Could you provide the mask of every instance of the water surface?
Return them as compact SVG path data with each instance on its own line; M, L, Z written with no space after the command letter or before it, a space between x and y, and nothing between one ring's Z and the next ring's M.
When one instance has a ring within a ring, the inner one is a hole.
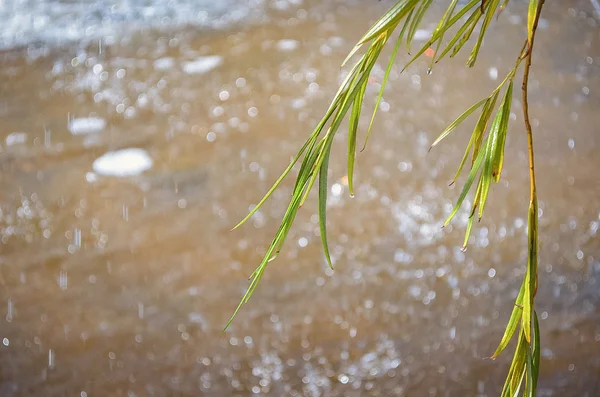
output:
M445 230L440 228L460 191L448 186L470 133L461 127L440 147L427 152L438 133L468 106L487 95L511 68L524 36L522 2L513 2L492 29L474 70L464 68L465 56L446 62L428 75L425 60L399 74L405 53L393 69L368 148L357 157L356 198L348 198L344 132L337 136L331 162L328 231L336 271L328 270L321 251L315 196L302 209L280 257L271 264L258 290L226 333L221 332L277 228L293 185L290 179L242 229L229 231L269 188L322 115L344 72L338 66L361 33L390 5L390 1L121 1L39 1L5 0L0 3L2 21L0 64L0 301L4 301L0 331L0 396L251 396L411 396L498 395L512 352L495 361L486 360L498 343L525 270L528 184L525 134L516 89L503 182L493 187L484 219L475 227L468 252L460 251L467 209ZM588 1L548 2L540 26L530 93L539 175L541 248L539 306L543 345L540 396L596 396L600 391L599 199L600 49L598 18ZM371 109L384 73L386 54L373 73L365 102ZM423 27L430 30L442 10L434 7ZM360 122L364 134L369 116Z

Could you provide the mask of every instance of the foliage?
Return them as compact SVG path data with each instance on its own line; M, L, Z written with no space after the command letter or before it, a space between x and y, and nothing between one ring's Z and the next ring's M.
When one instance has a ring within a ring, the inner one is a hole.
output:
M517 396L525 379L525 395L535 396L539 370L540 350L540 338L538 320L534 308L534 298L537 290L538 244L537 209L532 134L528 113L527 88L533 47L537 25L544 0L529 0L527 23L527 36L517 57L514 67L490 94L470 107L445 129L431 146L436 146L476 111L480 113L455 176L453 184L461 174L470 156L470 169L457 201L445 225L452 220L471 191L475 191L462 248L466 248L475 217L482 219L491 184L500 181L504 160L504 149L507 133L516 73L525 60L522 85L524 120L528 137L530 181L530 201L528 221L528 259L527 270L504 334L492 358L496 358L507 346L519 328L517 344L501 397ZM348 180L350 195L354 195L353 177L356 151L358 126L369 76L383 49L395 31L399 31L370 122L363 149L366 145L380 101L397 53L403 42L410 51L416 31L434 0L399 0L366 32L346 58L344 65L366 47L340 86L324 116L288 166L267 193L254 208L234 229L250 219L288 175L296 163L301 162L290 202L281 223L262 261L250 277L250 285L226 327L253 294L269 262L275 259L282 247L297 214L318 178L318 209L321 239L326 260L332 266L327 239L326 222L327 174L330 152L334 137L349 112L348 149ZM452 0L428 40L404 67L403 71L430 48L436 47L429 70L446 56L453 57L462 50L478 27L479 31L467 61L467 66L474 66L488 28L495 16L498 17L511 0L471 0L459 6L459 0ZM444 45L444 36L452 30L452 38Z

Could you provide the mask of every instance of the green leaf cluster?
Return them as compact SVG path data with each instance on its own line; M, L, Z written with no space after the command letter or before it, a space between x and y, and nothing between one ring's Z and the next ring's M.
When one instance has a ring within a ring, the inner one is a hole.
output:
M296 216L318 179L318 211L320 231L325 258L329 266L333 268L327 237L326 209L328 189L327 179L330 153L335 135L349 112L347 163L350 196L354 195L354 175L357 147L357 134L369 76L384 47L399 29L370 120L362 150L366 147L383 93L399 49L404 42L407 51L411 53L415 34L434 0L399 0L368 30L349 53L343 64L347 64L364 49L341 84L325 114L285 170L255 207L234 229L240 226L252 217L280 185L296 164L300 164L290 201L278 229L261 262L250 277L250 285L226 326L230 325L235 316L256 290L269 262L275 259L282 248ZM528 59L523 85L526 93L528 71L535 32L544 0L530 0L527 21L527 37L516 59L515 66L491 93L465 111L445 129L433 143L432 147L437 145L465 122L474 112L479 114L469 141L452 183L456 183L469 159L470 169L455 205L444 225L448 224L458 212L470 192L474 190L463 246L466 249L475 217L481 221L492 184L500 181L504 162L504 154L511 110L515 75L522 61ZM532 162L532 190L528 221L528 257L527 272L502 339L492 358L496 358L507 346L520 326L517 346L501 397L518 396L524 378L526 396L535 396L540 360L540 336L538 320L534 308L534 298L537 287L537 202ZM446 56L454 57L463 49L474 33L478 31L466 63L470 67L474 66L490 24L509 5L509 0L471 0L461 6L457 0L451 0L428 41L418 49L404 67L402 72L430 48L436 47L429 66L429 70ZM531 157L533 162L533 149L530 145ZM447 34L452 38L444 40Z

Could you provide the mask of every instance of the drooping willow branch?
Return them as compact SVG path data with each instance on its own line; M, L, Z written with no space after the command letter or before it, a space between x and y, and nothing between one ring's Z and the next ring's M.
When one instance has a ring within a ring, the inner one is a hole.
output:
M527 38L516 60L514 67L491 94L470 107L444 130L431 146L437 145L476 111L481 111L453 182L457 180L471 155L471 167L456 203L444 225L448 224L458 212L476 182L476 187L467 224L463 248L466 249L475 216L481 220L492 183L499 182L504 162L504 152L513 93L513 81L521 62L525 60L523 80L523 109L528 140L530 180L530 201L528 221L528 258L527 271L503 337L492 358L496 357L505 349L520 325L521 329L513 359L501 397L517 396L525 378L527 396L535 396L539 369L539 328L534 306L534 298L537 287L538 245L537 205L534 168L533 135L529 119L527 89L536 30L544 0L529 0L527 24ZM227 328L244 303L250 299L268 265L280 252L296 216L318 178L318 207L320 231L326 262L332 267L328 246L326 225L327 179L330 152L334 137L346 116L350 111L348 137L348 180L350 195L354 194L353 176L355 163L357 132L369 76L383 49L399 26L400 31L386 70L365 138L365 147L372 128L373 122L395 59L402 42L406 42L406 48L409 53L414 36L434 0L399 0L369 29L350 52L343 65L353 58L364 46L368 48L347 74L324 116L291 162L264 197L234 229L252 217L278 187L299 161L300 166L290 201L279 228L260 264L250 277L251 283L228 323ZM429 49L435 48L428 71L448 54L453 57L460 52L478 26L480 30L466 62L470 68L475 64L487 30L495 15L499 15L511 0L471 0L459 7L459 0L452 0L429 39L404 67L403 71ZM445 35L454 27L458 28L442 50ZM501 96L500 102L496 110L496 104Z

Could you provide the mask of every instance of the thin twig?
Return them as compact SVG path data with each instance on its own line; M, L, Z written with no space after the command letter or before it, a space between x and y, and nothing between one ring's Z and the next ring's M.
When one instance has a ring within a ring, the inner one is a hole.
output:
M528 46L524 71L522 86L522 95L523 105L522 103L525 124L528 140L529 169L530 179L530 205L537 210L537 195L535 175L533 138L533 133L529 117L528 94L528 87L529 77L532 60L533 48L538 24L542 8L544 4L545 0L540 0L533 25L531 37L531 40ZM530 229L537 230L537 214L531 217L533 224L528 226ZM529 234L534 237L536 241L530 241L530 247L537 247L537 232ZM537 291L537 270L535 285ZM536 262L537 260L537 252L536 254Z

